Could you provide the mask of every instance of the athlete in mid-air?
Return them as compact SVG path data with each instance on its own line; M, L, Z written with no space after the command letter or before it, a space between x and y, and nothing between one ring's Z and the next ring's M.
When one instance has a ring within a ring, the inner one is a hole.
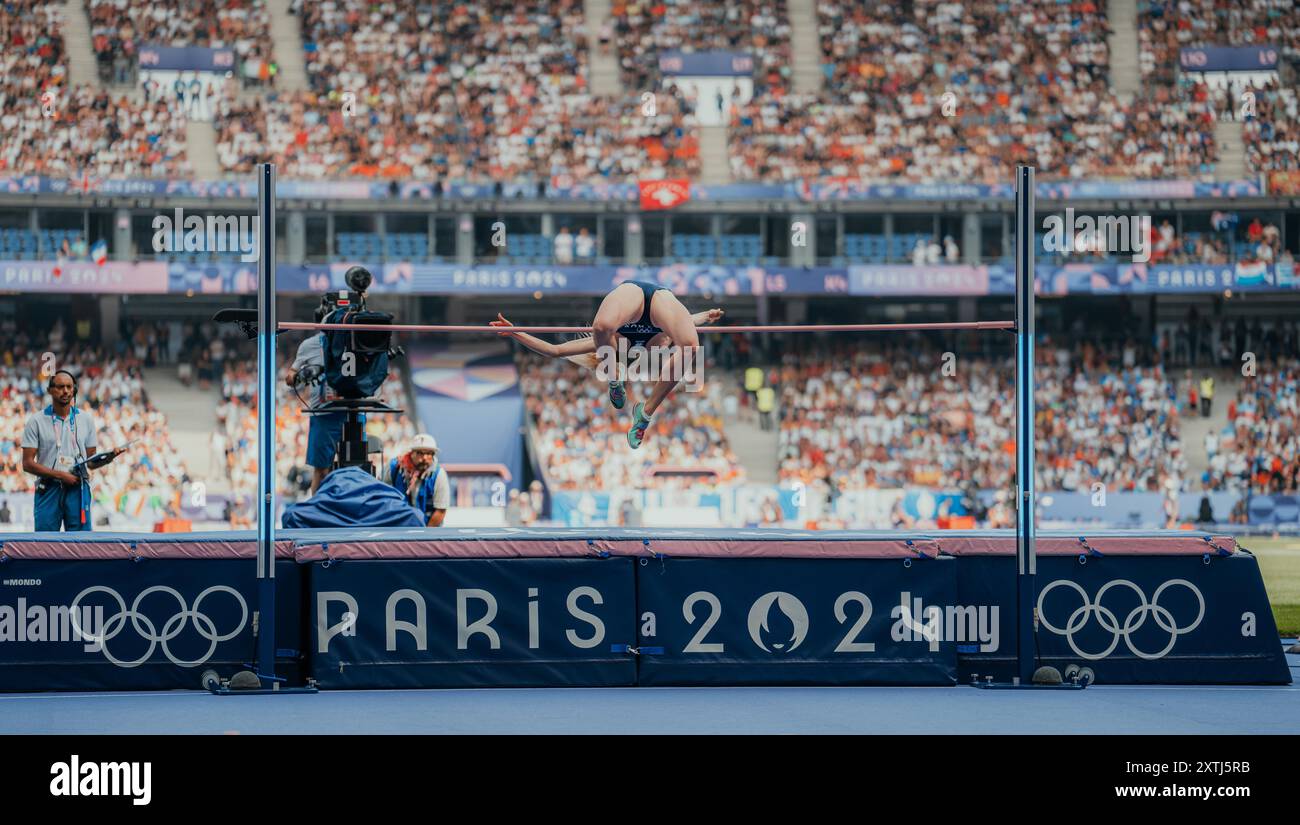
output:
M625 281L605 296L593 321L591 335L555 345L523 332L502 331L500 335L512 337L534 352L550 357L563 357L594 370L602 362L598 353L616 351L619 335L628 340L628 349L639 347L648 349L674 347L681 348L673 357L689 364L699 364L699 340L696 327L716 322L724 315L723 310L717 308L692 314L671 291L654 283L642 281ZM663 379L655 381L648 400L634 405L633 420L627 435L629 445L635 449L640 447L653 417L665 399L681 382L670 377L681 373L665 358ZM621 410L625 405L627 396L626 381L610 380L609 397L614 407ZM506 328L513 325L499 313L491 325Z

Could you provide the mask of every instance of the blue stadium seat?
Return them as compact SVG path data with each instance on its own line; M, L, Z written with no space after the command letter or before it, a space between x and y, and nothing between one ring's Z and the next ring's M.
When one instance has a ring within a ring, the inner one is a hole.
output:
M553 246L551 239L539 234L507 234L506 255L501 257L507 258L513 263L548 263L552 260Z
M726 262L748 262L756 260L761 252L761 237L752 235L726 235L721 238L719 247L721 259Z
M714 262L718 256L718 245L716 239L710 236L700 235L673 235L673 254L687 262Z
M427 238L424 234L408 233L397 233L384 236L384 258L415 259L423 260L427 253Z

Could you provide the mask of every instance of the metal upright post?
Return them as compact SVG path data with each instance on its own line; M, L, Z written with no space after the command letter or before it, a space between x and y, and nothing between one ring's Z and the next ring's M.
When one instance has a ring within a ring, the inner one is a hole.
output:
M276 429L276 344L275 213L276 171L273 163L258 164L259 235L258 240L258 502L258 559L257 568L258 590L258 632L256 674L263 679L269 679L273 688L278 686L275 674L276 633L275 612L275 472L274 461Z
M1017 515L1017 610L1016 614L1018 679L1021 685L1030 685L1035 670L1036 574L1035 520L1034 361L1035 280L1034 271L1035 217L1034 166L1018 166L1016 180L1016 305L1017 435L1016 439Z

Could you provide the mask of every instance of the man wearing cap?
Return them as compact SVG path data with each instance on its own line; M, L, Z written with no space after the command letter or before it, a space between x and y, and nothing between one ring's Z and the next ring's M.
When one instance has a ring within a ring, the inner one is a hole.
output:
M450 483L437 458L438 447L434 436L423 432L414 438L411 448L403 455L390 461L383 480L404 495L410 505L422 514L427 526L432 527L441 526L450 503Z

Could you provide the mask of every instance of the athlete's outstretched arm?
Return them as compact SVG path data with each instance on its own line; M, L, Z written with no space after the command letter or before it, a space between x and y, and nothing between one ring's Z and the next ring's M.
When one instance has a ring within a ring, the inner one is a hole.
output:
M531 350L545 356L554 358L595 353L596 345L594 339L590 337L581 338L557 344L545 341L527 333L507 330L513 325L498 312L497 320L490 321L490 325L504 328L499 335L514 338Z
M724 311L718 308L708 310L691 315L694 325L698 327L715 323L723 317Z

